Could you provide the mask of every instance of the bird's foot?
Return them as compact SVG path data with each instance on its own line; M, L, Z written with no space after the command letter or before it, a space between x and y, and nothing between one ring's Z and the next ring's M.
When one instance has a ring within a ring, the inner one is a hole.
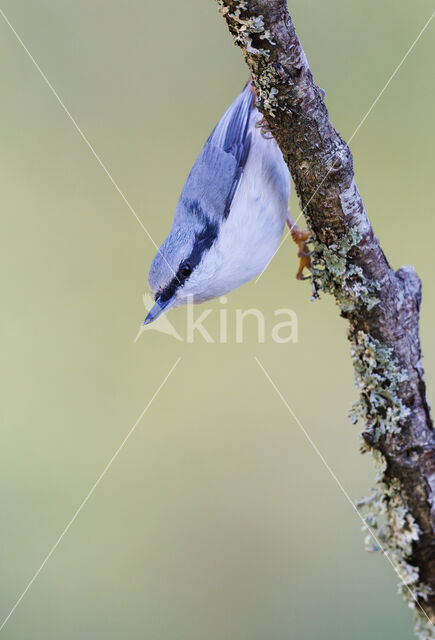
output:
M266 139L273 139L273 134L268 123L267 122L264 116L256 123L256 127L260 129L262 136ZM248 80L249 88L253 96L252 108L255 108L256 106L258 96L257 91L253 83L253 79L251 74Z
M299 266L296 275L296 279L301 280L307 280L312 276L304 274L304 270L312 271L311 257L311 253L308 246L308 242L311 236L310 231L301 229L294 223L289 213L287 215L287 223L289 227L291 236L293 240L298 247L298 251L297 255L299 259Z
M268 139L273 139L273 134L267 121L265 117L263 116L260 121L257 122L255 126L260 129L263 138Z

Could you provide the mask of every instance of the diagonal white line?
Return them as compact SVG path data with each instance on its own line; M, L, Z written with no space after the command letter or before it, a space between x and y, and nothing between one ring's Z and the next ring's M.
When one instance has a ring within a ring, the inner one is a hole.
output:
M72 115L66 106L29 50L1 8L0 9L0 14L13 33L20 44L54 96L69 119L72 123L86 145L124 202L139 224L176 278L176 273L163 255L147 229L122 191L94 148Z
M388 87L426 30L431 22L435 14L435 10L428 19L413 42L408 49L390 76L385 84L372 103L370 107L361 120L348 140L346 145L350 145L350 144ZM287 230L277 249L269 262L254 282L257 283L270 263L278 252L290 234L292 229L297 223L301 216L306 212L307 208L329 175L333 168L336 159L341 156L343 152L339 152L330 165L327 172L306 204L303 209L298 215L291 228Z
M412 589L407 585L394 561L392 559L388 551L384 548L376 534L362 515L346 490L325 458L315 443L278 388L258 358L255 355L254 358L268 380L288 411L295 421L333 479L362 522L393 568L403 585L408 591L414 601L427 619L429 623L435 631L435 626L424 609L421 605Z
M4 628L8 621L15 611L53 554L88 501L127 442L159 393L181 360L180 356L173 365L131 428L94 483L84 499L58 538L29 582L0 626L0 631Z
M264 268L257 277L254 283L255 284L257 284L259 280L262 276L279 251L289 235L290 235L291 231L291 229L287 228L283 238L281 240L279 245L272 256L272 257L268 262ZM294 226L301 215L301 212L296 219Z
M353 139L372 111L381 97L392 81L410 54L421 37L428 27L432 20L435 14L435 10L428 19L413 42L404 55L399 63L394 70L386 83L379 93L366 113L360 122L349 139L347 144L350 144Z

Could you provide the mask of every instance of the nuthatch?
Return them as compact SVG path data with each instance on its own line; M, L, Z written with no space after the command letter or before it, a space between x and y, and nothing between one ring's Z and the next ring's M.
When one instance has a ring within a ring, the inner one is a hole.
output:
M149 324L169 308L192 302L199 303L225 294L260 274L272 258L278 246L286 220L290 188L290 175L278 145L273 138L265 135L256 124L262 119L255 105L255 91L249 82L220 120L206 142L186 181L176 208L171 230L153 260L149 273L149 284L155 298L155 304L143 323Z

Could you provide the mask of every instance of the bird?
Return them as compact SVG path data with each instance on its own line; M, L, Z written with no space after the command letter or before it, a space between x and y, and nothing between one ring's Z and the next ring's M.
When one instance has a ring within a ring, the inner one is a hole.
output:
M264 121L256 106L256 92L251 79L219 121L208 138L186 180L176 207L171 230L154 257L149 271L148 280L155 302L145 319L145 326L170 309L190 302L199 303L222 296L256 277L263 272L277 250L288 215L288 207L290 192L290 173L275 139L264 131Z

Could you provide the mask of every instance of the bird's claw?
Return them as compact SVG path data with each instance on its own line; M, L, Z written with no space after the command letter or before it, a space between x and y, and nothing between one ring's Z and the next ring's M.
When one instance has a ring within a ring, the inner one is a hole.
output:
M299 266L296 275L296 279L301 280L311 279L309 275L304 275L304 270L312 271L311 257L312 253L309 249L307 245L311 238L311 234L309 230L300 229L293 221L289 213L287 214L287 223L289 227L291 236L293 240L298 246L298 251L297 255L299 259Z
M300 249L297 254L298 257L301 258L306 258L311 257L312 253L311 251L305 252L307 251L303 251Z
M269 126L265 117L263 116L260 121L256 123L256 128L259 128L264 139L273 139L273 134ZM249 88L253 96L252 108L256 107L258 96L256 89L253 83L252 74L248 80Z
M259 128L264 139L273 139L273 134L268 123L267 122L266 118L263 116L260 121L259 120L256 124L256 128Z

